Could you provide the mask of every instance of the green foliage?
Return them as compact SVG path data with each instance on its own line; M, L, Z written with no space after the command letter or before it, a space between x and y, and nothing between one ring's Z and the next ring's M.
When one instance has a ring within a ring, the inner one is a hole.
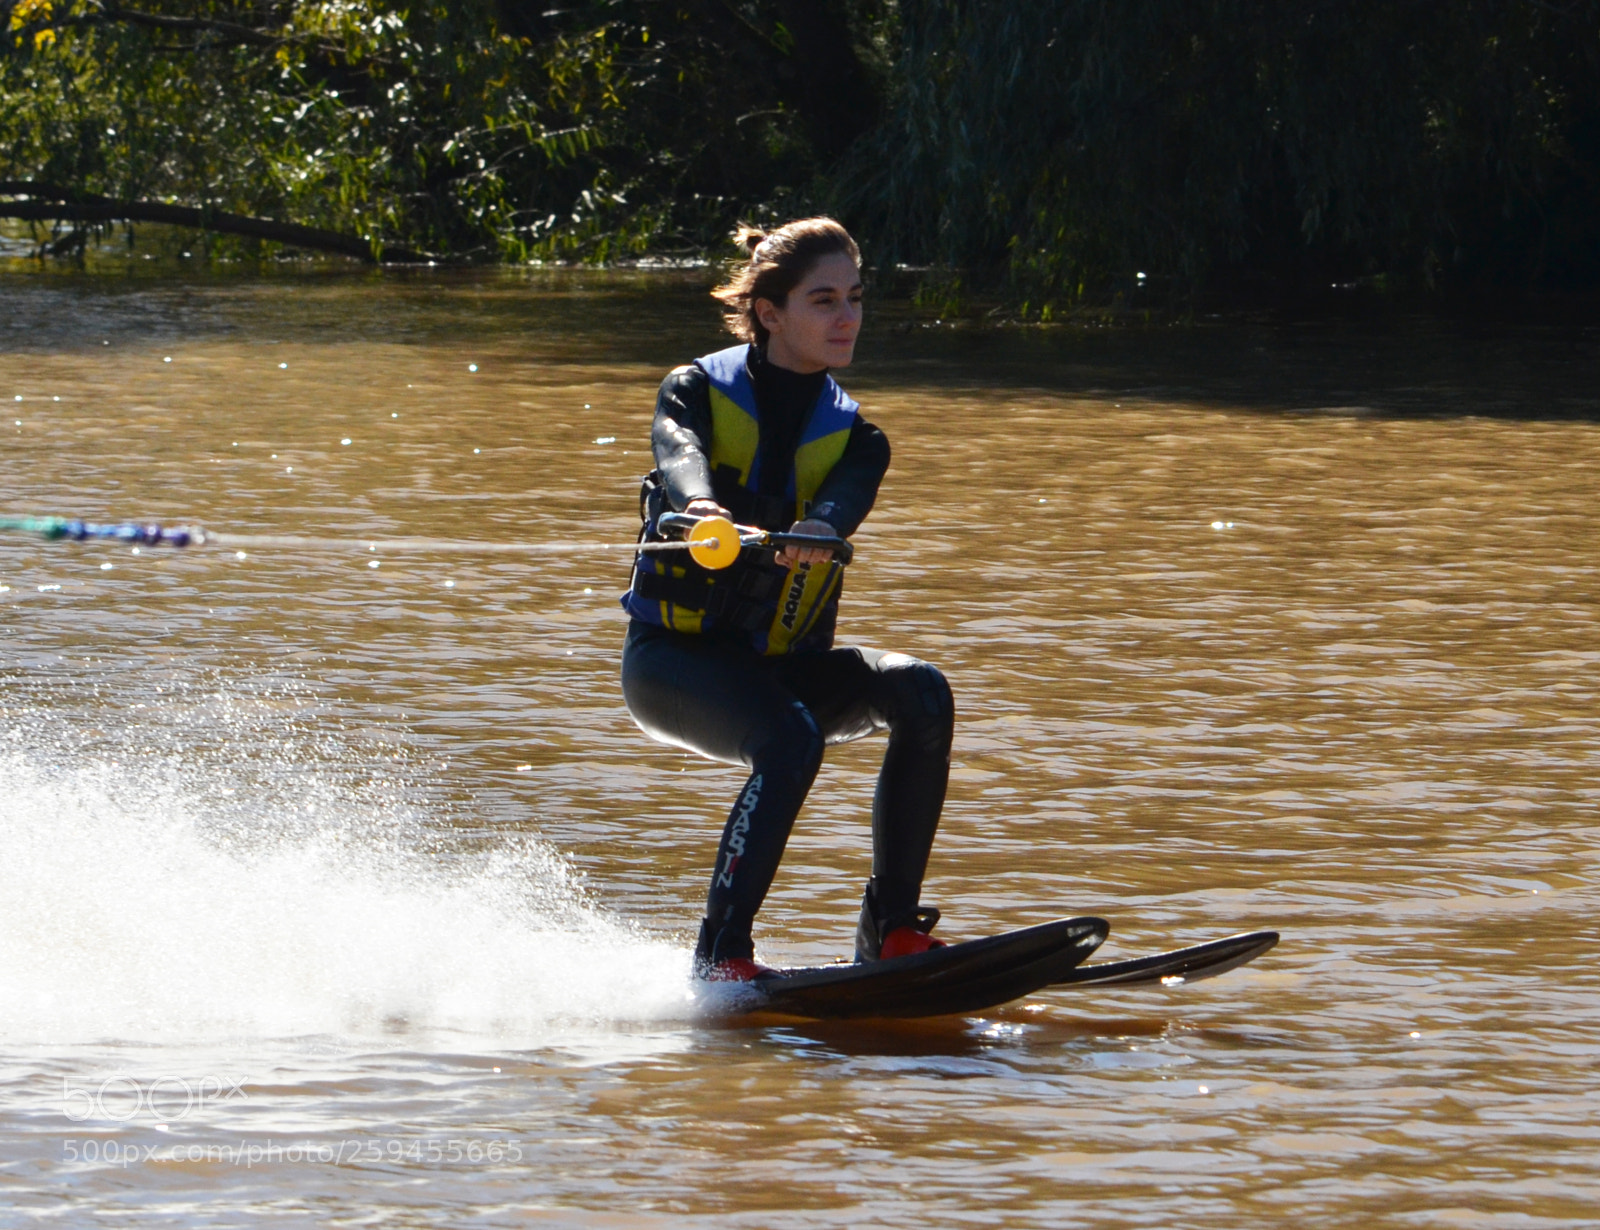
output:
M920 297L940 312L999 287L1038 319L1078 305L1269 279L1276 285L1367 280L1373 284L1600 283L1600 0L787 0L418 0L143 0L136 9L103 0L0 0L0 180L44 182L72 192L227 210L368 237L373 244L485 259L608 259L642 253L698 254L713 249L736 219L792 216L830 204L862 237L873 262L931 267Z
M103 196L197 204L368 236L374 241L461 255L525 258L598 248L604 253L643 248L659 230L657 213L622 211L623 198L599 154L627 139L623 103L633 87L618 56L618 28L603 23L574 31L549 30L539 43L503 31L495 4L478 0L404 8L376 0L325 0L319 3L147 3L136 12L86 0L24 0L0 6L0 20L12 35L0 73L0 178L36 181Z
M404 144L379 126L408 123L406 101L413 83L402 77L389 92L384 67L406 49L399 24L341 5L304 6L260 24L261 11L249 6L221 4L141 9L144 18L173 18L179 25L133 21L94 3L36 1L11 6L12 46L5 67L0 136L7 178L36 180L82 193L207 204L383 237L394 229L401 202L382 188L403 175ZM338 73L359 74L366 89L339 91Z
M1390 274L1431 284L1440 278L1600 281L1600 1L1444 0L928 0L905 6L888 114L838 176L840 207L878 242L880 258L1004 276L1017 297L1055 306L1131 291L1141 270L1183 289L1259 275L1311 283Z
M488 0L403 4L392 0L143 0L136 9L98 0L0 0L0 30L8 34L0 67L0 180L44 182L77 193L216 208L371 237L372 242L464 257L597 259L676 247L699 251L724 234L736 216L793 200L820 170L812 149L819 133L841 149L855 133L812 123L794 66L872 5L866 0L736 4L709 0L578 0L564 7Z

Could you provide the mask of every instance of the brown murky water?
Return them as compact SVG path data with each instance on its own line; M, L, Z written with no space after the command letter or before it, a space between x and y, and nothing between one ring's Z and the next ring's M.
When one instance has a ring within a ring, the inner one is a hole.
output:
M894 440L895 463L846 588L846 636L939 661L960 708L953 787L926 895L958 938L1078 912L1111 919L1110 958L1267 926L1286 936L1259 964L1192 988L1047 993L986 1017L890 1027L719 1024L689 997L686 958L717 830L738 777L644 741L617 696L624 554L515 556L367 550L370 536L542 542L629 539L654 385L668 366L720 344L711 310L685 279L576 276L169 283L16 278L0 283L1 511L198 521L221 531L347 536L352 549L157 552L0 536L0 1140L0 1221L208 1226L266 1222L414 1226L1547 1226L1600 1220L1600 978L1595 974L1600 748L1595 512L1600 334L1577 326L1488 331L1416 321L1103 333L967 333L879 319L846 383ZM808 962L845 952L867 859L866 813L879 742L831 751L758 933L767 958Z

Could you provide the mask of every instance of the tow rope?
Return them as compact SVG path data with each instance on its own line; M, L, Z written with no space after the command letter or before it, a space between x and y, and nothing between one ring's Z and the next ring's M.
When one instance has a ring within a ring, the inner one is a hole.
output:
M38 534L48 540L88 541L101 540L136 546L183 548L211 545L242 550L246 548L304 548L322 550L410 551L492 554L579 554L587 552L621 550L652 553L687 550L697 564L712 571L729 567L746 547L770 548L805 547L832 550L840 563L849 563L854 550L844 538L770 531L736 524L723 517L699 517L682 513L666 513L657 520L662 533L682 534L681 540L619 543L566 540L538 543L479 542L421 537L368 538L226 533L191 525L171 526L130 522L98 524L75 518L26 516L0 517L0 530Z

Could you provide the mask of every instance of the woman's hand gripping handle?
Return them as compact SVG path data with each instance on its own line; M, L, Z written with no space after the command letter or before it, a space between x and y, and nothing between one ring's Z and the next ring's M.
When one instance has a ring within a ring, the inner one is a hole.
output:
M782 565L823 563L836 558L842 564L849 564L853 556L852 544L839 536L832 525L819 519L796 521L788 532L765 531L755 527L735 527L742 546L763 546L777 548L776 561ZM731 524L729 513L713 500L697 499L689 502L683 514L667 513L660 518L659 526L664 531L693 532L695 526L707 518L716 518Z

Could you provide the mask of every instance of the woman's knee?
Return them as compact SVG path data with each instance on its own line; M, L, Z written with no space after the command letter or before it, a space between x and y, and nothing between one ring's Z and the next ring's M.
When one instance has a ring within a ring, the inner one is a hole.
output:
M803 703L795 701L786 707L780 719L753 733L746 745L746 760L753 772L778 779L809 783L819 769L825 748L825 738L815 718Z
M946 677L933 665L905 654L889 653L882 656L876 664L880 690L884 695L883 710L893 733L910 739L923 746L948 748L953 736L954 714L953 695Z

